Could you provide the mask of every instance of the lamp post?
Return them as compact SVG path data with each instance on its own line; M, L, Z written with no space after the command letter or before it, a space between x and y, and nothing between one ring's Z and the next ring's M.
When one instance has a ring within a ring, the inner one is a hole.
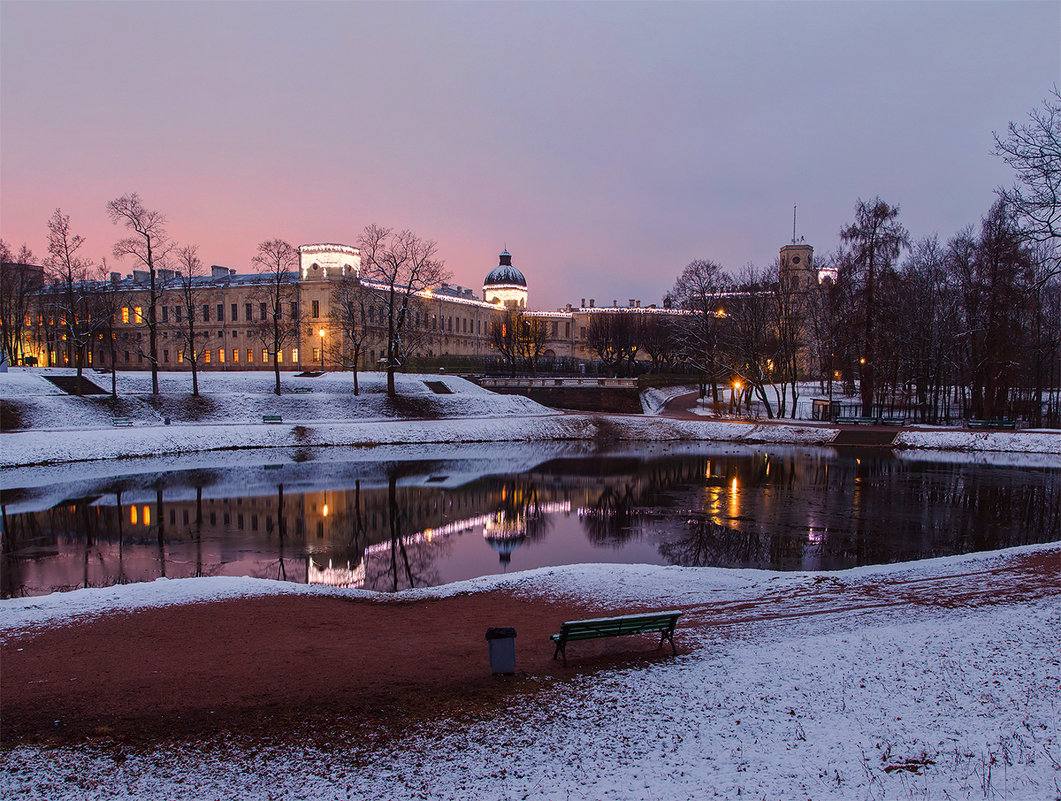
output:
M323 327L319 329L318 333L320 341L320 356L321 370L324 371L324 346L325 330Z

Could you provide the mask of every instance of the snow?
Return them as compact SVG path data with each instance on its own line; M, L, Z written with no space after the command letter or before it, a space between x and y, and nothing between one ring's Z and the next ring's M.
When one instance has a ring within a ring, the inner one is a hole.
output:
M648 389L641 393L640 398L643 411L647 415L659 415L668 402L682 395L697 391L697 387L689 385L674 386Z
M402 599L495 589L684 607L677 658L589 672L573 669L566 680L542 677L536 694L513 693L509 706L472 724L444 720L424 722L378 750L363 742L252 742L220 737L126 752L118 761L107 748L19 746L0 754L0 791L7 797L61 799L131 798L476 799L541 798L593 799L810 798L820 799L1051 798L1056 794L1061 601L1044 590L1036 594L1020 570L1005 571L1009 561L1034 554L1061 557L1058 544L821 574L711 569L584 565L487 578L398 596ZM306 592L278 582L210 578L159 582L1 603L3 629L54 623L109 609L265 592ZM939 596L979 591L991 602L938 603ZM908 602L903 596L936 597L936 603ZM685 619L699 616L710 623L694 629Z

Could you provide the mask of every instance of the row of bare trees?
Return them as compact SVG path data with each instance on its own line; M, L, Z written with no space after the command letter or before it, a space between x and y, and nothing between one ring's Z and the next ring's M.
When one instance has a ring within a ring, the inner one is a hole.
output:
M89 363L118 365L118 336L129 337L130 331L116 327L119 316L147 331L134 331L138 363L146 363L151 372L151 395L159 396L159 340L162 327L178 341L179 360L190 369L192 395L199 396L199 371L211 347L207 308L213 289L195 244L177 242L168 235L164 213L147 208L135 192L108 202L107 216L128 233L113 245L112 257L133 267L134 281L121 280L112 274L105 258L96 262L85 255L85 239L73 229L70 217L58 208L48 220L48 254L41 271L33 267L34 255L25 245L16 255L6 243L0 243L3 268L0 313L3 352L11 363L23 363L29 330L64 363L76 368L79 377ZM332 362L354 371L354 389L358 390L356 371L364 359L364 346L370 336L383 339L388 392L396 395L395 370L427 340L426 313L422 313L422 294L450 277L434 243L411 232L370 225L357 237L362 256L362 272L342 276L332 284L329 315L333 335L327 341ZM299 249L281 238L261 241L252 260L256 273L251 286L252 311L258 311L248 332L270 357L276 395L281 393L281 355L285 348L297 347L304 329L312 342L312 332L300 300ZM117 382L112 370L112 395L117 396Z

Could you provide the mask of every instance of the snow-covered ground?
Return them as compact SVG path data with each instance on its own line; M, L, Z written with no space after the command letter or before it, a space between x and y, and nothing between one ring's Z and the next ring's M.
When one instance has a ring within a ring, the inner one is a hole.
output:
M685 652L677 658L550 679L536 695L513 695L509 706L468 727L441 720L425 724L377 750L356 742L244 744L221 738L115 754L103 748L17 746L0 754L0 792L6 797L44 798L449 799L698 799L705 798L924 799L941 798L1049 799L1058 796L1061 599L1041 581L1056 583L1058 544L822 574L670 567L582 565L492 577L406 594L409 598L502 589L515 593L682 607L687 618L679 634ZM280 582L245 579L189 579L0 602L0 631L49 624L109 610L271 592L321 592ZM1039 560L1038 587L1022 560Z
M192 398L189 373L160 372L160 398L152 400L149 372L118 372L119 410L112 410L109 395L76 397L65 394L46 379L45 375L75 375L75 370L16 368L0 376L0 399L17 407L22 427L32 430L55 430L111 428L115 415L129 418L135 426L161 425L167 416L176 424L261 424L263 415L280 414L285 422L364 421L407 418L504 417L549 413L553 411L523 396L495 394L457 376L402 374L395 376L400 399L394 402L386 396L386 375L379 372L359 372L360 395L354 396L351 372L329 372L316 378L300 377L291 372L281 373L282 395L273 395L274 375L267 371L209 372L200 375L200 399ZM86 370L85 377L109 392L111 377ZM427 381L442 383L450 393L438 394L428 386Z

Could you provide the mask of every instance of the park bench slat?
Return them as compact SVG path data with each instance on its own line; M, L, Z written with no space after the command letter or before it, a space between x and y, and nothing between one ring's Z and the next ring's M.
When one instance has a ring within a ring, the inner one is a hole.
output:
M562 657L566 666L566 643L615 636L622 636L647 633L661 633L660 647L669 640L673 653L677 655L673 635L681 611L666 611L668 612L626 615L607 618L596 618L562 623L560 632L551 635L551 639L556 645L554 659Z
M113 425L116 427L131 427L133 423L132 419L127 417L114 417L113 420Z
M282 419L281 415L271 414L269 415L262 415L262 423L281 423Z

